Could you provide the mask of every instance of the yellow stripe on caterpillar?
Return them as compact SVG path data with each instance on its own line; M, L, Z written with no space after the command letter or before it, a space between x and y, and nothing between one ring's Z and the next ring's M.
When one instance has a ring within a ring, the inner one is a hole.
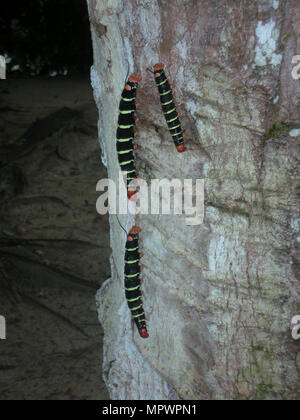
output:
M138 318L146 314L143 312L137 315L133 315L133 318Z
M139 289L140 287L140 285L137 286L133 288L125 288L126 291L134 291Z
M171 110L163 113L166 115L167 115L177 110L175 109L177 108L174 108Z
M178 129L177 128L181 127L181 124L178 125L174 127L169 128L170 132L172 130Z
M138 296L138 297L130 299L127 299L127 302L133 302L138 300L141 299L141 296Z
M167 105L173 102L173 99L169 101L164 103L163 102L160 104L164 105Z
M138 250L138 247L134 248L126 248L127 251L133 251Z
M134 311L142 308L143 305L141 303L140 305L134 308L130 308L131 311Z
M139 272L133 275L125 275L126 278L133 278L139 275L140 273Z
M129 102L134 100L136 98L127 98L121 97L122 100L126 102Z
M160 96L162 96L166 95L173 92L171 91L173 90L169 90L169 91L162 93L160 93Z
M171 134L172 137L175 136L182 134L182 130L181 132L173 134Z
M128 150L116 152L120 155L125 154L133 151L133 149L128 149L130 150Z
M124 162L122 162L121 161L120 166L124 166L132 162L134 162L133 158L132 160Z
M132 138L134 137L129 137L131 138L121 139L117 139L118 142L127 142L134 139Z
M129 264L133 264L139 261L139 259L133 261L129 261L125 260L125 263Z
M164 80L164 81L158 84L155 85L158 87L162 85L167 82L167 79Z
M168 120L165 122L170 123L176 120L176 119L180 120L179 119L177 115L176 117L171 119L172 120Z
M134 124L129 124L131 125L119 125L117 126L121 129L126 129L130 128L134 126Z
M131 110L129 111L119 111L120 114L125 115L129 114L135 111Z

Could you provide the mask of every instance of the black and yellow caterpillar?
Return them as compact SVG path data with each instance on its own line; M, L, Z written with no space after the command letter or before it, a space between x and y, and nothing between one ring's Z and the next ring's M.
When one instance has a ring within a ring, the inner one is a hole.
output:
M118 158L122 173L127 175L127 194L129 199L136 191L130 188L128 188L131 181L136 178L136 174L134 154L133 152L135 148L133 144L133 139L138 134L133 131L136 123L135 115L136 107L136 91L138 84L141 80L141 76L137 74L133 74L128 79L123 90L119 107L118 129L116 134L117 140L117 148Z
M172 89L165 74L164 69L164 64L159 63L154 66L154 75L156 83L160 96L160 100L162 107L163 112L165 116L168 127L173 140L178 152L184 152L186 149L185 145L185 141L182 129L178 114L174 100Z
M140 227L134 226L130 231L127 237L125 255L125 267L124 271L125 279L124 281L125 285L125 294L130 311L137 327L140 335L143 338L147 338L149 335L147 330L140 287L141 284L140 273L144 267L140 263L140 259L143 255L139 251L139 234L141 231Z

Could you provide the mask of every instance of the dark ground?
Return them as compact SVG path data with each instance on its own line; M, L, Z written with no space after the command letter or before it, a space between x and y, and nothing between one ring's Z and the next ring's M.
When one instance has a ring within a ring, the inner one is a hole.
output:
M0 341L0 400L33 399L107 399L108 395L102 379L102 330L98 322L95 304L95 294L100 285L109 275L109 231L107 218L97 214L95 207L97 196L95 189L98 180L106 176L105 168L101 165L100 150L97 138L97 113L88 79L66 79L31 78L0 81L0 306L0 314L6 317L8 339Z

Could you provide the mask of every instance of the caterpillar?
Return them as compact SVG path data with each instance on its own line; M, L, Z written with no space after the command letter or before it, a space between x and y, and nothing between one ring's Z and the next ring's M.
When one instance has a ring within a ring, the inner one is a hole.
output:
M118 158L122 173L127 175L127 195L129 199L134 195L136 191L129 188L129 185L132 180L136 178L135 160L133 152L136 148L133 144L133 140L136 136L138 132L134 132L134 128L137 121L135 118L136 104L136 91L138 84L142 79L140 75L136 74L132 74L128 79L122 93L119 108L118 126L116 135L117 141L117 150Z
M172 89L165 74L164 69L164 64L159 63L154 66L154 75L156 83L160 96L160 100L162 107L163 112L168 126L169 131L173 139L175 145L178 152L184 152L186 149L185 145L185 141L182 129L178 114L174 100Z
M131 312L139 333L142 338L147 338L149 335L147 330L140 287L141 284L140 273L144 267L140 263L140 258L144 255L138 251L139 234L141 230L138 226L133 226L127 237L125 253L125 267L124 271L125 279L124 281L125 285L125 294L129 308Z

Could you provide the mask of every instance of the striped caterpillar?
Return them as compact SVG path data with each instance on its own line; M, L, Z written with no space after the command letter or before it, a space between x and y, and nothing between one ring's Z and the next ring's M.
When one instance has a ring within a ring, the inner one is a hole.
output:
M160 96L160 100L162 107L163 112L171 135L178 152L184 152L186 149L185 145L185 141L181 125L176 108L173 95L172 90L164 71L164 64L159 63L154 66L154 75L156 83Z
M147 338L149 335L147 331L145 319L145 313L144 313L140 287L141 283L140 274L144 267L139 262L143 254L139 252L138 248L139 248L138 242L141 229L135 225L130 231L127 237L125 256L125 268L124 272L125 278L125 294L130 311L138 329L139 333L142 338Z
M136 103L136 91L138 84L141 80L141 76L137 74L132 74L128 79L121 96L121 99L119 107L118 127L116 135L117 139L117 150L119 163L123 174L126 174L127 178L127 194L129 199L134 195L136 191L129 188L129 185L132 180L136 178L136 173L134 156L133 152L136 148L133 144L133 139L137 136L138 132L134 132L134 127L138 120L135 119Z

